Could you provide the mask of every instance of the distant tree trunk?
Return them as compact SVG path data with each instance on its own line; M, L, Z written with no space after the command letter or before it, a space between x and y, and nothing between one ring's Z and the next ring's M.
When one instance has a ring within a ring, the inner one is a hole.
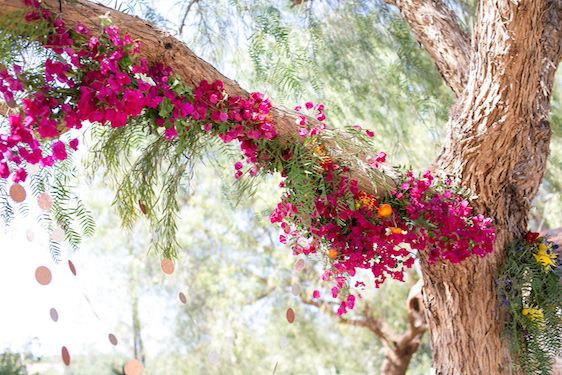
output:
M139 284L138 271L136 263L136 257L133 250L134 242L131 233L128 234L129 240L128 239L129 247L129 287L131 299L131 306L133 337L133 342L134 358L138 359L144 367L145 363L145 355L144 346L142 338L142 328L139 313L139 307L138 286Z
M423 283L420 279L410 290L407 301L408 321L409 326L407 331L400 337L392 341L392 346L387 345L390 343L385 342L385 356L381 368L381 375L405 375L408 369L413 356L417 352L424 334L427 330L427 324L424 312L424 304L422 294L422 287Z
M341 317L335 311L334 306L330 303L310 299L301 294L301 301L306 304L314 306L337 319L342 323L366 328L372 332L380 341L384 348L384 357L383 362L380 368L380 375L405 375L407 371L413 356L419 348L423 336L428 329L424 311L424 304L422 294L422 287L423 283L421 279L410 288L406 305L408 323L406 331L400 335L396 335L392 333L386 328L383 320L373 315L369 303L365 302L362 310L358 310L353 314L358 317L354 319Z
M404 351L392 350L385 350L385 357L382 364L381 369L381 375L405 375L407 371L414 353L416 352L419 345L412 345Z
M140 361L143 366L145 365L145 355L144 346L142 338L142 329L139 316L138 307L138 295L135 293L132 297L132 321L133 329L134 351L134 357Z

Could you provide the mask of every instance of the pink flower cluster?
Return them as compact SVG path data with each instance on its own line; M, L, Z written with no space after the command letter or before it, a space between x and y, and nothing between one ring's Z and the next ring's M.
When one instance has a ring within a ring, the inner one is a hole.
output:
M257 141L262 140L271 140L277 137L277 132L271 118L270 111L272 106L269 100L261 93L251 93L249 97L245 99L237 96L226 96L222 81L216 81L211 84L203 80L194 92L194 104L196 112L191 119L201 121L203 130L208 133L217 134L225 144L235 140L239 141L241 150L247 162L252 167L248 170L251 176L256 176L259 163L268 162L266 153L260 153ZM243 174L242 170L243 164L238 161L235 165L235 178L239 179ZM220 125L228 122L228 127Z
M23 96L21 100L23 115L10 115L10 134L0 134L0 177L7 178L13 173L14 182L25 180L27 174L23 162L52 166L55 161L67 158L66 146L59 139L51 145L51 152L46 151L40 141L57 138L65 128L79 129L84 121L96 122L116 127L126 126L130 119L142 115L152 118L157 126L165 128L164 134L169 140L177 136L180 129L189 130L188 120L191 125L200 123L203 130L217 135L226 143L236 140L240 141L242 151L249 163L256 163L258 158L257 140L262 139L272 140L277 135L269 114L272 104L260 93L252 93L248 99L237 97L226 97L222 81L210 84L203 80L195 90L192 98L184 92L176 92L172 85L171 68L160 65L148 66L147 61L137 55L141 44L135 42L127 35L121 37L117 26L107 26L100 37L93 36L85 26L79 24L74 31L69 31L60 19L54 19L51 13L41 7L39 1L25 1L32 9L25 17L28 22L42 20L52 23L53 33L48 36L46 46L61 58L56 61L50 58L45 61L43 82L39 84L22 74L21 67L14 66L11 72L6 69L0 70L0 91L9 105L16 106L16 98ZM68 145L76 150L78 140L72 140ZM258 167L253 167L249 172L255 175ZM220 127L228 122L234 125Z
M495 229L492 225L492 220L481 215L472 215L472 209L465 197L452 191L451 180L446 180L444 185L435 189L435 179L428 170L420 179L415 178L411 172L407 172L405 180L397 191L392 192L392 196L402 201L406 200L405 209L407 220L417 228L416 249L429 251L429 260L435 262L440 259L447 260L453 263L458 263L473 255L484 256L493 251L493 245L495 238Z
M337 164L326 152L322 146L317 146L314 150L324 171L324 180L327 186L325 195L319 195L315 198L313 212L304 212L290 193L286 193L270 216L271 223L280 223L283 233L280 237L281 243L290 243L295 255L321 252L330 259L331 267L324 273L323 280L333 282L332 297L338 297L340 289L347 289L349 278L355 276L357 269L367 269L373 274L376 287L388 277L403 281L405 270L413 265L416 252L429 251L429 259L432 263L442 259L457 264L472 255L483 256L493 251L495 232L490 220L481 215L471 216L472 209L465 197L453 191L449 181L439 185L429 171L420 178L415 178L411 172L406 173L398 188L387 196L377 198L359 190L357 181L349 178L348 168ZM347 299L342 300L338 311L341 315L354 306L354 297L350 293ZM387 157L383 151L371 160L372 168L379 168ZM316 290L313 298L320 298Z
M297 131L298 135L303 138L309 137L313 137L319 135L322 131L326 129L326 125L322 122L327 118L324 113L325 107L323 104L315 104L309 101L305 103L304 107L305 109L311 111L315 111L314 116L318 122L310 124L309 117L302 113L304 108L300 106L296 106L294 110L301 113L296 120L299 127Z
M441 191L433 186L434 179L428 171L418 180L409 173L401 188L379 202L358 190L357 181L348 178L344 167L341 174L333 173L339 169L326 170L326 178L333 181L331 193L316 197L314 211L304 217L291 202L291 196L286 195L270 215L271 223L280 223L284 233L279 237L281 242L290 243L295 255L322 252L331 260L331 267L324 273L323 280L333 282L332 293L334 298L338 295L338 291L345 288L349 277L353 277L358 269L367 269L373 274L376 287L388 277L403 281L404 271L414 264L415 252L428 251L430 261L446 260L452 263L458 263L473 255L483 256L493 251L495 229L491 224L491 220L480 215L471 216L471 208L465 198L447 189ZM338 313L342 314L353 307L348 298L342 301ZM392 215L380 217L382 205L393 205ZM354 207L342 203L351 199L357 203ZM315 298L319 298L319 293L315 293Z

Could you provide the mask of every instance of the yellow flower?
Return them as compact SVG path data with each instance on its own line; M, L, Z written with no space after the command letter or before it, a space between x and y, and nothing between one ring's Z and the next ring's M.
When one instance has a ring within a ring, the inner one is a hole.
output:
M533 321L536 321L540 323L544 322L544 314L542 309L538 309L533 307L528 307L530 308L525 308L521 310L522 315L527 316Z
M327 155L326 150L324 146L320 144L320 145L315 146L313 149L314 154L315 154L320 157L323 157Z
M551 248L543 243L538 245L538 252L533 255L537 263L543 267L546 271L550 271L552 266L556 266L556 262L557 254L551 252Z
M320 158L322 162L322 164L330 164L334 162L334 161L329 155L326 148L323 144L319 144L313 148L313 152L316 156Z

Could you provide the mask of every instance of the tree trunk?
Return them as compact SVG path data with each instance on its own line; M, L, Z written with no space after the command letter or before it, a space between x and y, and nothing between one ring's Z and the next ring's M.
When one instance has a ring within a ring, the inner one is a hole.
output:
M403 352L399 352L394 350L386 349L385 352L385 358L382 364L381 369L381 375L405 375L408 368L411 360L419 345L416 345L409 348Z
M131 298L131 319L133 334L133 350L134 358L138 359L144 367L146 358L145 356L144 345L142 337L142 327L139 312L139 297L138 292L139 286L138 267L138 263L136 255L134 252L134 244L132 232L127 233L129 246L128 250L129 256L129 267L128 272L129 290Z
M555 71L561 57L560 38L561 4L557 1L518 2L498 0L484 0L479 7L467 87L450 113L448 141L436 163L437 170L460 180L462 185L469 188L478 195L476 206L478 211L494 218L497 229L497 239L494 253L482 259L470 259L459 265L441 264L430 264L422 254L421 261L424 280L424 296L432 342L434 366L437 374L510 374L518 371L510 359L508 344L502 337L503 320L498 306L496 281L499 268L505 259L505 246L516 237L522 236L526 230L529 209L543 176L549 151L550 129L548 121L550 96Z
M385 356L381 368L381 375L405 375L407 371L413 356L419 348L424 334L427 330L427 323L424 312L424 305L422 291L423 280L420 279L410 290L406 304L408 315L408 328L399 338L393 339L391 343L387 340L382 340L385 347Z

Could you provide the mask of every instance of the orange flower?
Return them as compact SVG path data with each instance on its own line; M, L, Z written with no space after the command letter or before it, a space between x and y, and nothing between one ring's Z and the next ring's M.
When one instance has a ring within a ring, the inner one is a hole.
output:
M402 229L395 227L391 227L387 228L389 229L391 233L396 234L404 234L404 231Z
M392 215L392 207L388 204L383 204L378 208L377 215L380 218L384 218L388 217Z
M331 259L335 259L338 255L338 251L334 249L330 249L328 252L328 257Z
M358 195L358 201L356 205L356 209L362 206L368 209L369 210L375 210L377 207L378 203L376 199L373 195L367 193L361 192Z

